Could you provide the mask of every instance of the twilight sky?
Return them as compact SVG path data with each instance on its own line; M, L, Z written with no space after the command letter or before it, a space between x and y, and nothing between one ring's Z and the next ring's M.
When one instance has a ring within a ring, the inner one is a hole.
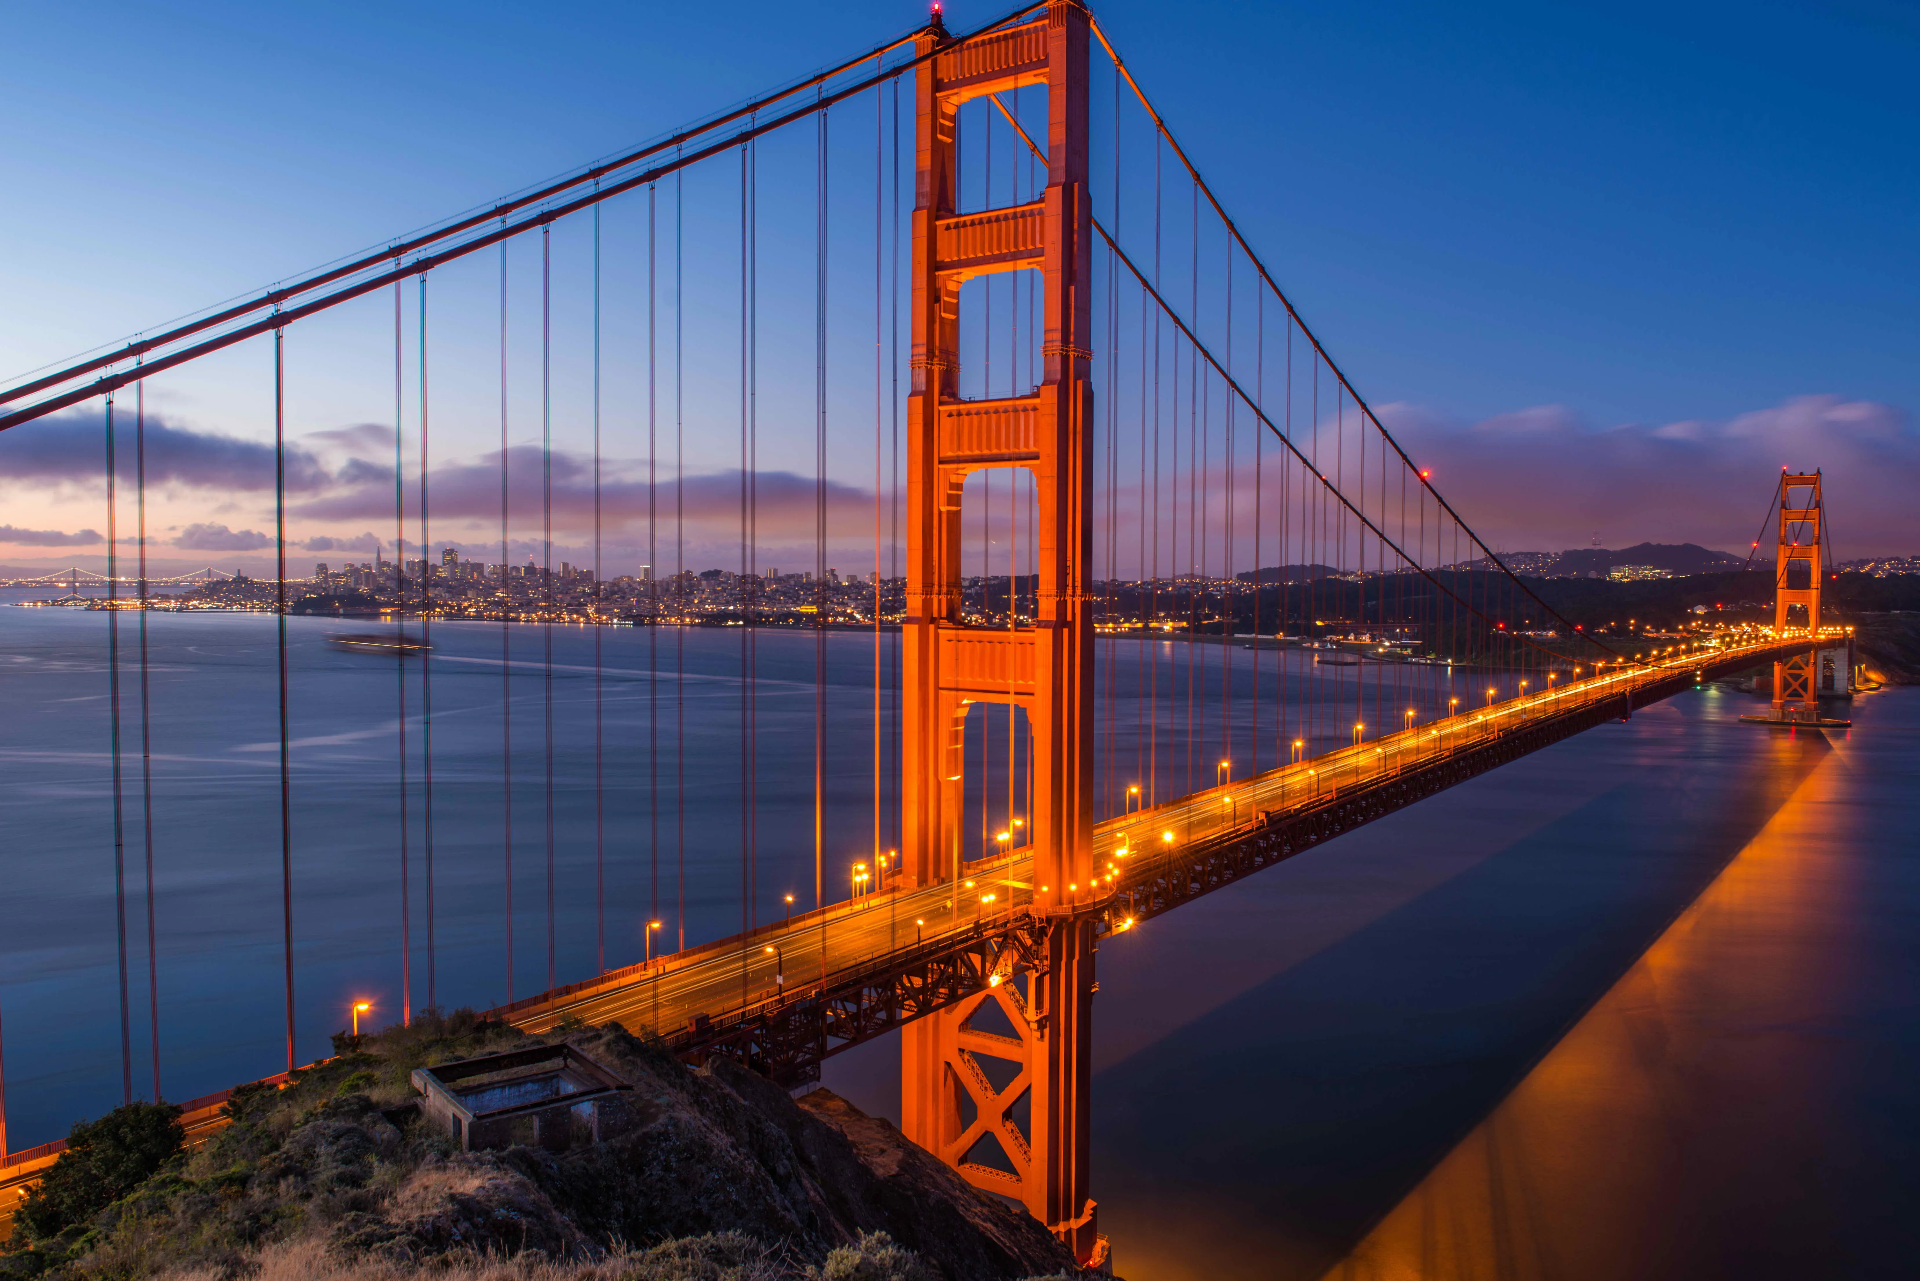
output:
M1661 540L1745 547L1779 466L1826 468L1838 557L1920 551L1913 495L1920 480L1920 308L1919 104L1911 92L1920 16L1901 3L1328 5L1104 2L1095 10L1250 238L1365 395L1492 544L1510 550ZM849 1L736 8L653 4L20 5L10 10L0 229L0 374L16 374L265 284L586 162L883 40L921 20L923 4ZM390 303L377 303L292 341L296 565L391 536ZM244 350L150 391L157 567L264 566L266 404L259 352ZM0 435L0 565L97 565L102 557L96 411ZM491 261L433 286L449 356L436 386L435 484L448 538L479 551L497 486L498 421L487 379L454 348L487 346ZM621 515L611 571L647 558L633 516L645 499L645 415L634 361L609 374L607 501ZM811 521L811 354L804 403L770 370L760 465L777 558L781 504ZM739 461L724 450L725 396L689 406L690 542L722 565ZM556 323L562 553L581 558L583 316L576 290ZM608 207L610 344L641 334L636 253L643 206ZM871 516L872 458L847 445L831 497L848 546ZM515 411L515 558L540 531L521 455L537 441L537 408ZM690 321L689 382L731 378L731 334ZM813 307L805 274L766 270L770 320ZM588 244L577 231L554 233L556 271L579 269ZM964 30L1000 8L953 0L949 24ZM524 253L513 266L515 298L528 298L538 261ZM873 397L850 373L835 403ZM539 376L516 350L516 393ZM864 359L850 319L843 364ZM707 251L693 214L690 268ZM767 155L770 180L801 157Z

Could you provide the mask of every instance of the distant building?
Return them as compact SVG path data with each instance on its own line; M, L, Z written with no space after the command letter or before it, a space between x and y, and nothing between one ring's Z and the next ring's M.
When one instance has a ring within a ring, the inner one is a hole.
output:
M1674 577L1670 571L1648 565L1617 565L1610 568L1607 575L1611 581L1623 582L1668 579Z

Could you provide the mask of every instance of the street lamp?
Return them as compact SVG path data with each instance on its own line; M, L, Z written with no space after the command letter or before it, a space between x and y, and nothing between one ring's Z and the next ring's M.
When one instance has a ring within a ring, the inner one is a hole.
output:
M1490 686L1486 691L1487 697L1487 705L1489 708L1494 700L1495 688Z
M1298 764L1303 758L1304 740L1297 739L1292 743L1293 755L1293 762Z
M1405 711L1406 728L1410 730L1413 726L1415 715L1415 709L1409 708Z
M1225 781L1231 781L1230 769L1231 761L1223 758L1216 767L1216 786Z
M647 922L645 933L646 953L646 964L651 965L651 951L654 932L661 928L661 922L656 920Z
M359 1029L360 1014L372 1010L371 1002L359 1001L351 1004L352 1035L356 1040L360 1036Z
M1123 800L1123 814L1130 812L1142 803L1141 790L1138 785L1130 785Z
M790 928L792 911L794 900L794 895L789 893L784 896L784 900L786 908L786 925Z
M1354 743L1356 747L1361 744L1364 727L1364 723L1360 722L1356 722L1354 729Z
M783 990L784 986L784 970L783 957L778 946L774 945L766 945L763 953L774 955L775 959L776 969L775 975L776 985Z
M1457 696L1449 698L1449 716L1457 714L1457 706L1460 700Z
M915 923L917 935L916 942L924 942L924 919L916 919Z

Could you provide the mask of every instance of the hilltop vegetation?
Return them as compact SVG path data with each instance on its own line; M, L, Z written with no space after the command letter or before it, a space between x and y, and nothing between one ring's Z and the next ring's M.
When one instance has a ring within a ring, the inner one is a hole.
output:
M155 1277L178 1281L325 1277L361 1281L420 1275L467 1281L995 1281L1072 1272L1072 1257L1034 1220L974 1190L936 1159L824 1090L796 1102L783 1090L731 1063L696 1071L614 1026L534 1039L462 1011L374 1034L305 1072L289 1088L245 1087L227 1105L232 1121L197 1150L182 1150L173 1109L142 1103L75 1130L76 1149L55 1166L0 1259L0 1277L76 1281ZM525 1147L468 1154L411 1109L410 1072L417 1067L563 1039L633 1083L634 1128L616 1138L560 1153Z

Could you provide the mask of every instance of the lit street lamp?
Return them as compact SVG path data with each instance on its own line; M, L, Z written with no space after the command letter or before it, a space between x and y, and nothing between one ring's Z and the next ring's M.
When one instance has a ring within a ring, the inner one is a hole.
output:
M661 928L661 921L648 921L645 931L646 957L646 964L651 965L651 955L652 941L655 931Z
M1216 786L1231 779L1230 768L1232 762L1228 759L1222 759L1216 767Z
M1354 729L1354 743L1356 747L1361 744L1364 727L1364 723L1360 722L1356 722Z
M1123 799L1123 814L1130 812L1141 804L1141 788L1137 785L1132 785L1128 787L1126 795Z
M783 995L784 983L784 970L783 957L779 948L775 945L766 945L763 953L774 955L776 967L775 977L776 985L781 988Z
M359 1027L360 1015L372 1009L371 1002L361 1001L352 1003L351 1010L352 1029L351 1034L356 1040L360 1036Z
M1303 758L1304 741L1300 739L1295 739L1292 745L1293 753L1293 763L1299 763Z
M794 895L789 893L784 896L784 900L786 908L786 925L790 928Z

